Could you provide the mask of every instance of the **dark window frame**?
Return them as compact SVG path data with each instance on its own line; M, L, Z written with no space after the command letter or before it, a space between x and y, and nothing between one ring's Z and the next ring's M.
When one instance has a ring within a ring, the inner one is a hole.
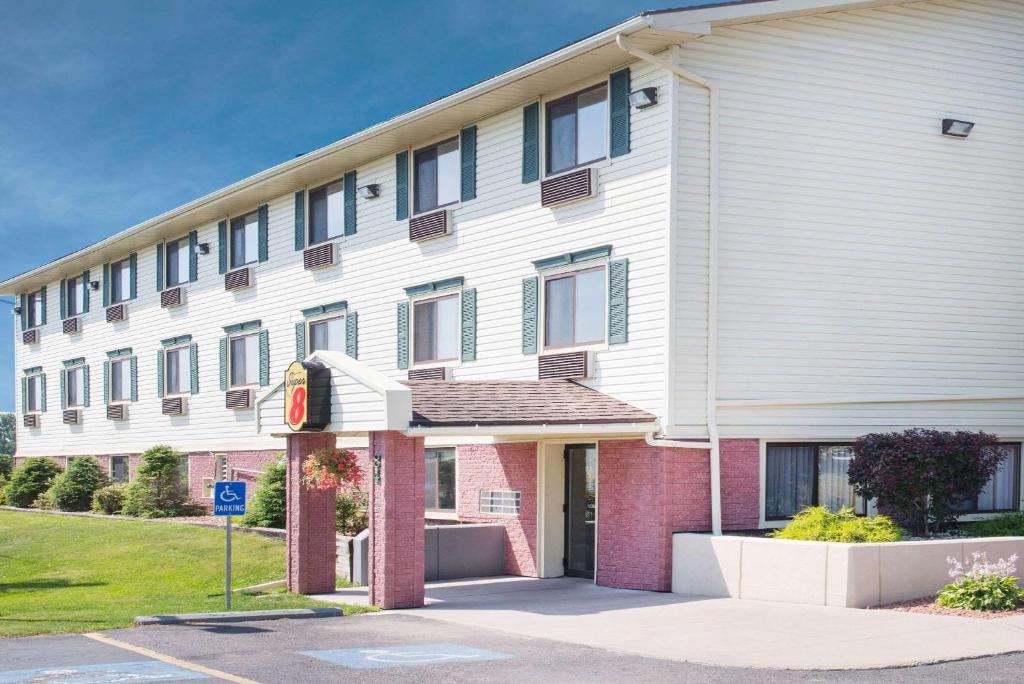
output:
M190 345L170 345L163 349L165 366L164 381L164 392L166 397L176 397L190 395L191 387L190 380L191 374ZM170 387L170 356L174 352L179 360L177 372L178 390L172 391Z
M111 455L109 463L109 474L111 482L118 483L128 483L130 480L130 457L127 455ZM119 479L116 477L115 460L121 460L124 464L124 479Z
M437 149L443 145L456 142L455 153L461 156L461 140L458 134L425 146L413 151L410 156L412 167L411 179L412 191L412 212L414 216L432 212L447 207L456 205L461 202L461 193L456 198L446 203L440 203L438 196L440 175L437 171ZM435 165L435 172L433 192L433 205L420 207L419 172L419 166L418 161L422 156L432 152ZM460 157L459 172L459 185L461 188L461 159Z
M41 327L45 303L42 288L26 294L26 305L27 309L26 316L26 329L33 329ZM38 304L38 317L36 314Z
M458 328L456 336L457 343L454 357L437 358L441 330L438 324L438 302L451 299L456 300L457 314L461 312L461 291L413 300L411 304L410 337L413 366L426 366L452 363L460 361L461 355L458 342L461 338L462 326L461 316L457 315L456 319ZM416 323L418 307L428 303L434 303L433 313L434 321L434 338L433 342L434 358L430 359L417 359L417 328Z
M542 335L542 349L547 350L569 349L607 343L608 335L607 315L608 303L607 289L608 281L608 270L607 263L583 268L546 275L542 278L540 295L542 303L543 315L541 335ZM604 275L604 310L605 321L602 338L593 340L577 340L576 294L577 290L576 277L583 273L601 271ZM550 310L548 305L547 286L548 282L568 278L573 278L572 311L572 342L556 345L548 345L548 329Z
M456 447L432 447L424 449L424 462L426 471L429 454L435 454L434 465L434 485L434 502L427 501L425 492L425 512L430 513L456 513L458 504L458 453ZM441 507L441 480L440 455L444 451L446 456L450 451L452 466L452 481L451 485L452 499L452 505L448 507ZM426 474L424 480L425 484L427 480Z
M228 245L228 261L230 270L242 268L258 262L259 258L259 210L255 209L234 217L229 220L227 233ZM256 228L253 232L253 259L245 259L249 246L246 234L246 227L251 224L246 219L253 217ZM236 235L241 235L242 240L241 253L241 263L236 260Z
M854 442L772 442L765 442L765 472L764 491L765 495L761 513L765 522L775 522L792 520L793 516L776 516L768 517L767 512L767 471L768 449L772 447L813 447L815 451L815 457L813 461L813 473L812 496L810 506L819 506L819 489L820 467L818 450L823 447L852 447ZM855 501L855 514L862 517L867 516L868 500L861 496L863 510L857 510Z
M87 287L83 273L66 279L65 284L66 318L72 318L83 315L84 311L85 288ZM78 289L77 296L73 296L73 290Z
M26 376L26 414L37 414L42 412L42 373L32 373ZM37 398L38 394L38 400L32 401ZM37 404L33 407L33 403Z
M310 319L306 321L306 337L307 355L317 351L314 347L314 327L322 324L327 325L330 321L337 320L342 320L342 343L341 348L332 351L345 352L345 346L347 342L347 331L345 328L345 320L348 314L344 312L340 312L339 314ZM328 341L330 344L330 337L328 334Z
M544 103L544 160L545 176L556 176L606 160L609 156L608 131L608 83L607 79L602 82ZM604 155L590 160L579 162L579 126L578 122L579 110L579 96L604 88L605 92L605 118L603 142L604 146ZM573 155L575 162L572 166L553 170L551 166L552 152L551 118L550 113L552 109L571 100L575 100L575 115L576 119L573 140Z
M108 384L108 393L111 403L123 404L131 402L131 357L124 356L109 360ZM127 375L128 379L127 383L122 385L121 390L122 398L116 398L114 390L114 378L118 376L118 371L114 369L121 364L127 364L126 370L121 372Z
M131 300L131 280L133 276L131 269L131 258L129 257L111 263L109 269L110 283L109 290L110 304L113 305L125 302ZM122 292L122 280L121 273L128 272L127 292Z
M307 192L307 246L321 244L345 236L344 218L345 210L344 204L345 198L344 177L321 184ZM329 221L330 215L327 202L327 189L334 185L338 185L342 196L341 214L340 218L341 224L340 232L333 236L329 234ZM324 200L325 210L327 214L325 228L325 237L317 240L314 235L315 223L313 207L314 203L313 195L322 191L325 191Z
M187 235L176 239L165 241L163 253L163 264L165 288L181 287L191 281L191 257L189 253L189 239ZM175 258L175 273L173 279L171 268L171 252L173 247Z
M64 390L64 394L63 398L65 407L69 409L74 408L84 408L84 387L85 375L84 371L85 363L79 363L62 369L65 375ZM75 384L76 396L75 404L71 402L71 396L72 384ZM70 382L73 375L78 378L75 383Z
M228 389L241 389L254 387L259 385L259 340L260 330L230 335L228 339L227 369L228 375ZM235 347L234 342L242 340L242 363L244 382L238 383L234 382L234 371L235 367L234 354ZM246 374L248 363L248 349L249 345L248 338L256 339L255 348L257 369L255 378L250 380Z

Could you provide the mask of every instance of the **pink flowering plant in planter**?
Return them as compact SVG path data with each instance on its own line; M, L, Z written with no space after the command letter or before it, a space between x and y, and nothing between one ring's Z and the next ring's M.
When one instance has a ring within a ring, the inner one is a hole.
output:
M1024 600L1024 589L1018 586L1015 564L1018 558L1016 554L989 564L985 552L974 552L970 564L966 566L954 557L948 557L947 561L950 565L949 575L953 582L947 585L938 593L937 600L938 605L949 608L986 611L1007 611L1017 609Z
M362 472L355 453L347 449L334 449L327 448L315 450L302 461L302 484L309 490L321 492L342 489L357 488L362 482Z

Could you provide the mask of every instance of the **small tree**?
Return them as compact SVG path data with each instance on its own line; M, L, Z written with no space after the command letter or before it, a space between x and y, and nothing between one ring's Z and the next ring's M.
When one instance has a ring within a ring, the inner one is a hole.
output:
M190 498L187 484L182 476L182 462L185 456L166 445L157 445L149 449L141 455L136 481L126 489L123 514L140 517L167 517L181 515L191 512Z
M248 511L241 521L242 525L259 527L282 528L286 527L286 491L287 469L285 461L277 461L268 464L261 477L259 484L248 507Z
M889 516L914 535L927 535L930 523L940 530L957 518L955 507L962 502L977 497L1005 457L1005 452L995 448L999 440L989 433L958 431L954 433L927 429L913 429L900 433L868 434L854 443L854 456L848 471L849 481L858 495L876 500L879 512Z
M33 457L25 460L14 469L5 490L5 499L8 505L19 507L29 507L42 494L47 491L62 469L58 464L49 458L41 457Z
M12 454L16 453L16 419L13 413L0 414L0 454Z
M56 478L51 489L51 493L54 506L57 510L72 511L86 511L90 509L94 492L107 484L108 480L106 474L94 457L77 457L70 461L65 471Z
M0 453L0 477L9 479L12 473L14 466L13 456L7 453Z
M119 483L114 483L101 488L95 491L92 498L91 512L112 515L120 514L124 503L124 497L126 485Z

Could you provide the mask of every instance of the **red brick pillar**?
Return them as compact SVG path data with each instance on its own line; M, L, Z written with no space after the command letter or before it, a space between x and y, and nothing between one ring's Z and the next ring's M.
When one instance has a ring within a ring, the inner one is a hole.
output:
M335 592L336 586L336 492L332 490L325 492L309 491L301 485L301 463L312 451L322 448L335 448L337 435L330 433L296 433L287 437L287 584L289 591L306 594Z
M424 602L424 483L425 468L422 438L409 438L398 432L370 432L370 483L369 595L371 603L384 609L421 607Z

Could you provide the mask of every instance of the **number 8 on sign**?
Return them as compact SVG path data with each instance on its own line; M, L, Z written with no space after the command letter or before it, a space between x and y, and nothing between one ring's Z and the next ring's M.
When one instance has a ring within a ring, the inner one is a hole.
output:
M301 387L293 388L291 402L291 408L289 414L289 422L292 424L302 424L305 413L305 403L306 393L305 388Z
M309 375L308 370L303 362L297 361L292 363L286 371L284 387L285 394L284 419L289 428L294 431L303 430L306 426L308 414L307 405L309 386Z

